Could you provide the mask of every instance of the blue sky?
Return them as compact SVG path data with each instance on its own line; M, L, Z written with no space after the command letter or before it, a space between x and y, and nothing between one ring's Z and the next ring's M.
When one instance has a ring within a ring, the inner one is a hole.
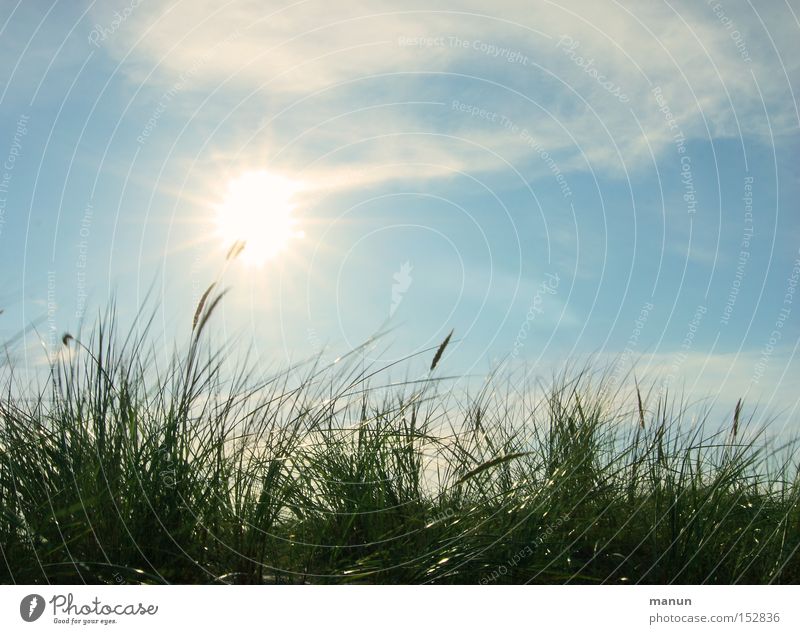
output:
M165 341L185 339L197 299L222 270L227 249L217 212L233 182L248 173L267 172L298 184L292 214L305 237L291 240L281 254L257 266L243 259L226 268L223 282L232 289L215 324L215 338L235 338L272 368L325 349L332 356L364 341L381 328L393 329L370 354L382 363L437 344L453 327L457 341L447 356L447 373L481 376L501 362L546 376L567 359L577 362L592 355L619 373L636 361L638 372L696 396L719 395L731 405L741 393L771 411L794 410L797 403L800 300L795 300L800 242L798 167L798 6L796 2L502 2L498 3L349 1L341 7L319 2L121 0L110 2L6 2L0 9L3 184L0 193L0 337L7 339L36 323L36 331L14 347L17 362L35 367L45 360L36 332L53 354L63 331L73 331L116 295L123 320L131 320L152 283L160 306L158 331ZM241 237L256 244L262 223Z

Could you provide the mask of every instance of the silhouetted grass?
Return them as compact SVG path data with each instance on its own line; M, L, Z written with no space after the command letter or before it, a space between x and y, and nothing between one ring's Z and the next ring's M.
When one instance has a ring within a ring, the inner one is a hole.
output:
M68 338L44 390L35 394L19 387L9 366L0 407L1 580L6 583L526 583L800 583L800 507L795 443L776 448L763 430L750 430L739 402L731 420L713 428L708 420L692 421L679 401L643 394L634 385L627 401L611 397L607 382L586 372L562 376L548 390L520 388L498 378L473 399L461 404L434 378L387 389L379 384L381 373L362 366L358 350L328 368L312 362L261 381L248 363L234 363L203 343L204 330L220 296L206 295L196 314L188 349L161 368L147 342L147 329L120 339L111 316L100 322L88 340ZM446 366L441 344L431 366Z

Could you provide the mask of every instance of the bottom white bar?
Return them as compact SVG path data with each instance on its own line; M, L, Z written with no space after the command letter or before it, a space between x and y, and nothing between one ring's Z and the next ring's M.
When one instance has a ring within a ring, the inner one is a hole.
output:
M369 586L0 586L0 632L80 631L138 632L227 630L239 633L254 628L262 632L441 632L504 632L509 630L529 632L676 632L685 631L800 632L798 587L734 586L475 586L450 587Z

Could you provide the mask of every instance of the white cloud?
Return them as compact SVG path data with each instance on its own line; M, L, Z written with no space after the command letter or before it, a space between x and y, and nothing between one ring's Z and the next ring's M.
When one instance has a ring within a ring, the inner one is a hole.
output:
M777 417L776 426L796 429L798 416L800 381L796 378L798 361L789 351L764 357L761 351L744 351L725 353L715 353L679 349L671 352L660 351L627 358L607 357L606 362L615 370L620 384L632 383L634 375L650 394L653 408L659 395L683 398L687 404L704 404L713 408L715 415L733 410L738 399L742 398L750 412L755 412L754 423L760 424ZM621 361L621 367L614 366Z
M781 134L797 126L797 112L788 78L796 78L797 58L778 60L769 38L785 43L792 26L777 5L765 5L755 12L748 7L684 2L669 4L506 1L488 8L484 2L410 2L401 7L388 0L354 0L336 6L317 1L266 4L253 0L220 4L212 0L185 1L167 4L141 3L104 46L118 57L128 56L126 67L133 80L168 86L191 69L193 80L232 99L231 107L252 91L265 113L260 118L273 151L307 129L314 131L295 140L281 156L300 165L314 160L321 173L340 183L343 171L359 184L372 179L438 176L452 170L488 171L509 169L493 152L534 174L548 171L520 131L526 128L564 170L588 168L617 172L647 164L650 150L660 154L672 146L672 134L652 92L657 85L680 130L689 138ZM509 126L452 109L453 98L508 119ZM379 173L364 168L387 163L431 163L441 168L412 167ZM109 8L99 8L94 22L110 21ZM435 102L441 105L384 106L407 101ZM435 38L420 45L409 45L409 38ZM383 136L409 132L436 133L431 135ZM441 132L473 141L455 141ZM762 95L771 118L764 117Z

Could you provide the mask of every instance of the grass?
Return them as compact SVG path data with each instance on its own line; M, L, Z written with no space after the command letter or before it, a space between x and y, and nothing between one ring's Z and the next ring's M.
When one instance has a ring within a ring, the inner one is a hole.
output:
M86 339L68 337L43 389L22 388L11 366L4 367L5 384L0 402L0 582L9 583L800 583L800 484L795 443L778 446L765 429L751 429L739 401L730 420L717 425L679 401L631 386L626 400L601 376L585 371L559 377L550 387L514 388L514 381L495 379L473 398L459 401L435 372L426 380L389 387L381 385L382 371L363 366L359 349L328 368L313 361L259 381L252 367L212 348L203 337L218 297L206 296L198 311L188 348L160 368L146 330L120 338L111 312ZM446 366L445 344L430 353L434 365Z

